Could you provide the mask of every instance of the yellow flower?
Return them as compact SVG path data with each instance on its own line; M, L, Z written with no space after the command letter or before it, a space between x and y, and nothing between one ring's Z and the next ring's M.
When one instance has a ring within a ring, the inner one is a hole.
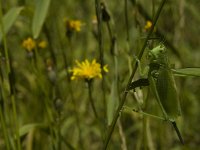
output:
M107 72L105 73L109 72L108 67L108 65L104 65L103 68L104 72Z
M38 47L43 49L47 47L47 42L43 40L38 43Z
M146 23L145 27L144 28L145 30L149 30L152 26L152 22L148 20Z
M33 39L29 37L30 38L25 39L22 43L22 47L23 47L29 52L30 52L36 47L36 43L34 39L33 41Z
M77 66L73 68L73 69L69 71L73 73L72 74L71 80L78 79L85 79L89 80L97 77L100 78L102 78L102 73L101 66L100 64L95 61L97 60L93 59L94 60L90 63L86 58L86 60L82 62L76 61L76 64ZM108 72L107 66L106 64L103 68L104 71L107 72Z
M67 20L66 22L67 30L72 31L80 32L81 30L81 26L84 24L79 20Z

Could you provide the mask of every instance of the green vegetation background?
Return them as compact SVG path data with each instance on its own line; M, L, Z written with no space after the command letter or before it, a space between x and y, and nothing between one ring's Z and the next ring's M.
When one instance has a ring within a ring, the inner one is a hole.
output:
M13 76L15 79L14 85L15 91L14 97L17 111L17 120L13 119L11 98L9 94L9 83L6 74L6 64L3 40L0 41L1 57L0 67L1 69L1 78L4 78L5 83L1 82L1 108L11 149L17 149L15 144L16 136L16 132L15 128L16 120L19 127L21 145L22 149L31 150L78 149L102 149L102 144L108 128L106 124L108 120L106 112L109 113L109 108L116 110L119 98L123 93L132 69L134 59L133 55L138 53L147 34L144 29L146 22L153 16L161 1L159 0L128 0L128 21L129 39L127 42L127 28L125 22L124 1L120 0L107 1L103 1L111 17L109 22L112 33L116 38L116 47L115 47L117 63L117 78L118 82L117 91L114 82L116 75L116 63L110 49L111 44L107 25L104 21L102 24L102 33L104 57L104 64L108 64L109 72L104 75L104 94L102 88L102 79L94 79L92 87L92 95L97 111L100 116L100 125L96 121L89 101L88 86L84 80L69 81L67 75L67 70L75 65L75 60L82 61L86 59L91 60L95 58L100 62L99 46L97 36L97 24L94 24L95 8L95 1L71 0L52 0L37 40L43 40L47 41L48 45L45 49L38 49L38 56L36 62L37 66L32 62L26 51L22 46L22 41L28 37L34 37L32 29L33 17L36 12L36 4L39 0L32 1L28 0L1 0L2 10L4 15L10 10L15 7L22 7L22 9L6 35L7 47L12 63ZM178 119L177 124L180 129L185 142L184 147L180 144L176 135L171 126L167 122L148 117L147 134L144 136L143 116L137 113L129 111L122 111L119 122L116 126L108 149L145 149L144 143L144 139L147 138L147 149L170 149L179 150L198 149L200 144L200 108L200 82L199 78L191 77L186 78L176 77L177 86L180 96L182 115ZM153 36L159 38L155 43L163 42L166 45L171 63L177 68L192 67L199 67L200 63L200 25L200 11L200 0L168 0L161 13ZM73 34L70 41L66 35L66 28L65 19L76 19L82 21L81 31ZM47 59L55 60L54 68L53 81L49 78L51 75L47 70L45 63ZM137 105L133 92L131 92L126 99L126 106L137 109ZM5 137L1 118L0 131L0 149L6 149ZM148 102L150 112L160 116L161 114L156 111L156 103L153 97ZM68 60L73 59L66 69L65 59ZM105 93L106 105L102 102ZM134 79L136 80L140 78L139 73ZM139 97L141 91L137 89Z

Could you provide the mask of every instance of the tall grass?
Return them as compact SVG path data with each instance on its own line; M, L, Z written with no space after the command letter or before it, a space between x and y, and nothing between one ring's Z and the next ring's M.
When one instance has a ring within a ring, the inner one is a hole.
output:
M199 20L198 3L181 0L170 1L164 0L139 1L131 0L102 1L98 0L90 1L42 0L29 1L21 0L9 0L5 2L1 0L0 5L0 149L11 150L36 150L34 149L49 150L81 149L85 150L92 149L121 149L125 150L134 149L194 149L198 148L200 138L199 133L199 88L199 78L195 77L184 78L175 76L182 110L181 116L177 118L177 124L184 139L185 145L181 145L174 131L165 120L152 92L150 87L137 88L130 91L129 88L132 82L142 77L137 70L138 66L135 56L140 60L143 68L148 65L147 51L162 43L166 46L171 63L173 63L175 68L197 67L195 74L199 76L198 70L199 64ZM87 66L85 72L92 76L77 76L73 80L74 72L78 66ZM24 41L30 38L32 47L25 47ZM147 20L153 23L149 29L145 27ZM87 70L95 59L93 71ZM88 64L83 60L88 60ZM94 69L96 73L92 74Z

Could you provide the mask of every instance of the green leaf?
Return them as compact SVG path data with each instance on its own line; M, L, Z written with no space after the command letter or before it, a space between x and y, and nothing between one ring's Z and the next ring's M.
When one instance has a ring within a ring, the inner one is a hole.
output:
M175 74L173 75L180 76L191 76L200 77L200 68L199 67L197 68L188 68L176 69L172 69L173 73Z
M37 39L36 38L38 37L41 30L43 24L47 15L49 6L50 6L50 0L35 0L36 6L35 10L32 24L32 28L33 38Z
M107 115L108 125L110 125L113 119L114 113L118 104L117 87L116 81L114 80L112 84L111 91L108 101L107 106Z
M28 124L21 127L19 131L20 135L20 137L26 135L29 131L30 133L30 130L37 128L43 128L47 127L43 124L39 123L34 123L32 124Z
M10 9L3 17L3 21L4 33L7 34L9 30L12 26L20 13L22 11L23 7L14 7ZM2 34L3 36L2 29L2 28L0 28L0 42L2 39Z

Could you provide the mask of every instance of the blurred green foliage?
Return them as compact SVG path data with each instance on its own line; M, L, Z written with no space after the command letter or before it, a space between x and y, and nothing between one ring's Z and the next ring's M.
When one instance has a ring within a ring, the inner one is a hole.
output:
M127 41L127 29L125 21L124 2L120 0L110 1L103 1L110 16L109 26L113 35L116 40L114 51L114 56L111 50L111 41L107 23L102 21L102 42L104 54L104 64L108 64L109 73L105 74L103 79L94 79L92 86L92 95L99 117L100 124L95 118L89 101L88 86L84 80L70 81L68 70L74 66L76 60L82 61L86 59L91 60L95 58L100 62L97 24L95 18L96 14L95 9L95 1L69 0L60 0L44 1L42 5L37 5L40 0L31 1L27 0L1 0L3 17L14 8L19 8L13 14L9 23L4 24L4 30L10 22L12 25L6 33L7 47L9 53L14 79L15 99L22 149L30 150L77 149L101 149L108 127L107 123L109 123L123 93L128 79L132 70L134 59L133 55L137 55L148 32L143 29L147 20L152 20L159 5L162 0L128 0L128 26L129 38ZM184 147L180 144L172 128L168 123L150 117L144 117L137 113L129 111L122 111L120 114L120 119L114 131L109 147L109 149L145 149L143 143L145 138L147 138L148 149L170 149L179 150L198 149L200 139L199 132L200 114L199 110L200 104L199 100L200 80L196 77L175 77L180 97L182 116L178 118L178 125L182 133L185 143ZM164 7L152 36L159 39L149 41L149 48L154 47L158 43L163 42L168 49L170 61L174 64L175 68L195 67L199 67L200 63L200 44L199 40L200 28L200 11L200 0L168 0ZM15 139L14 122L12 118L10 91L9 88L9 80L6 73L5 44L2 39L0 42L0 59L1 81L0 85L1 109L5 123L10 145L15 150ZM147 103L149 113L157 115L161 115L157 108L155 99L150 95L146 95L149 89L145 88L142 90L136 89L136 93L130 92L127 97L125 105L131 108L137 108L138 103L134 100L141 100L138 102L142 104L141 95L150 97ZM22 42L29 37L34 37L37 42L44 40L47 42L47 47L43 49L38 47L31 56L22 46ZM80 20L82 23L80 32L73 32L72 37L66 36L66 20ZM5 138L5 134L0 134L0 145L0 149L6 149ZM147 65L145 54L142 59L143 66ZM0 133L4 131L1 117ZM144 125L145 118L147 118L147 125L145 129ZM148 137L143 137L146 128L147 132ZM136 73L135 80L141 77ZM0 37L4 36L0 31ZM105 83L102 90L102 82ZM49 7L46 5L50 2Z

